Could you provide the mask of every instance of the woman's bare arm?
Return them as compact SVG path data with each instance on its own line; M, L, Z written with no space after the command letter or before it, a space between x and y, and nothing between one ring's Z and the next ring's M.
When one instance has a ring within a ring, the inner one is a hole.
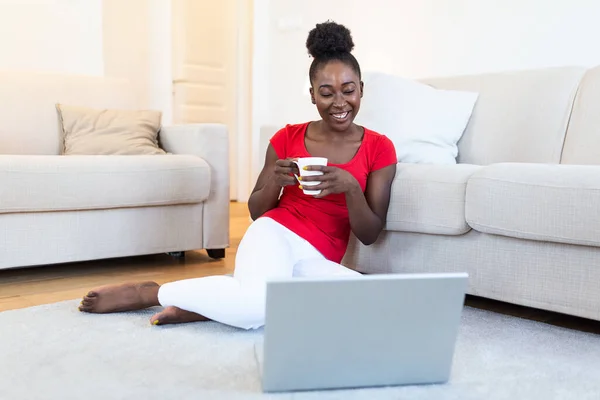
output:
M348 209L351 228L355 236L365 245L369 245L374 243L385 226L386 220L391 194L391 188L396 172L396 163L387 167L375 171L370 174L367 182L367 186L364 195L359 186L346 194L346 201Z
M282 187L296 184L296 181L292 174L298 174L297 167L289 160L280 160L271 144L270 143L266 153L264 164L248 202L249 211L252 219L255 220L268 211L276 207L278 203Z

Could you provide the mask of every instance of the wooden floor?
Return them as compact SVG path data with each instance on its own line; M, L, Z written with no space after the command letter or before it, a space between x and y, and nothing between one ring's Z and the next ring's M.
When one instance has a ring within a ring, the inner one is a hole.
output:
M94 287L115 283L152 280L161 283L182 279L229 273L233 272L236 249L250 222L246 203L231 203L230 225L231 247L227 249L225 260L211 260L204 251L187 252L185 258L180 259L164 254L116 259L7 270L0 270L0 311L16 309L78 298ZM579 330L600 334L600 322L498 302L486 299L468 296L466 301L469 306L486 309L506 314Z

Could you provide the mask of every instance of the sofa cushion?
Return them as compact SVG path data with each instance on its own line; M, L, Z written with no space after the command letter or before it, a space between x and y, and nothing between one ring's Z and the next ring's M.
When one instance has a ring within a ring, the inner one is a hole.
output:
M393 184L390 205L387 217L386 230L449 235L458 235L466 233L470 230L465 218L465 194L467 181L471 175L481 167L467 164L446 165L404 164L399 163L397 167L397 173Z
M467 221L472 228L481 232L533 240L594 246L600 246L600 214L597 209L600 202L600 167L567 165L508 163L502 163L485 167L474 173L467 184L466 213Z
M0 213L76 210L167 205L201 202L208 198L210 187L210 168L204 160L198 157L189 155L141 156L48 156L2 155L0 159Z

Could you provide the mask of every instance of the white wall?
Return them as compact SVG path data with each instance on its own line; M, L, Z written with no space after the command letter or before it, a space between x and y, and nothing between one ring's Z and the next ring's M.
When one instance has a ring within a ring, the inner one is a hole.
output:
M0 0L0 69L30 70L74 74L117 77L129 79L138 93L140 107L163 110L163 123L170 124L172 120L171 90L171 0Z
M252 108L251 113L251 143L250 172L249 193L253 189L256 178L263 164L263 160L258 157L265 150L260 148L260 128L263 123L267 123L272 120L271 114L270 71L271 70L269 62L272 53L270 40L271 34L271 0L253 0L253 19L252 26L253 30L252 41L252 78L251 101Z
M309 31L316 23L331 19L346 25L352 32L356 47L354 52L363 70L374 69L416 78L565 65L593 66L600 64L600 54L598 50L600 3L596 0L418 0L349 0L342 3L317 0L262 0L261 5L264 9L256 11L255 21L268 15L267 27L256 31L255 43L260 43L261 53L255 62L255 95L262 109L254 114L254 133L260 124L297 122L319 117L305 92L305 81L311 60L306 51L305 42ZM254 166L262 165L262 160L254 159ZM256 134L253 138L254 150L258 145Z
M0 0L0 69L44 71L90 75L103 75L102 26L101 0Z
M163 112L162 124L169 125L172 121L172 91L171 0L102 0L102 22L104 65L104 75L110 77L126 78L132 83L139 97L139 107L157 109Z
M592 0L551 1L545 0L349 0L341 8L339 3L308 0L304 2L282 0L270 2L270 33L268 40L271 54L264 60L270 67L269 93L272 106L270 116L275 121L292 121L306 118L308 98L302 96L310 59L306 53L305 42L309 31L316 23L331 19L344 24L352 31L355 43L355 54L364 69L377 69L415 78L572 64L589 66L600 64L597 40L600 35L600 2ZM300 23L297 28L285 31L277 26L287 21Z

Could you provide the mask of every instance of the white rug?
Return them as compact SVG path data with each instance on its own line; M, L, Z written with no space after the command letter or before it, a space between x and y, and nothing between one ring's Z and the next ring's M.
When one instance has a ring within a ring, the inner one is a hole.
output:
M262 336L262 331L242 331L211 322L167 327L152 327L147 320L153 311L107 315L80 314L76 309L77 301L60 303L0 313L0 400L26 400L161 399L332 399L433 399L437 400L502 399L600 399L600 340L598 336L465 307L455 358L451 381L444 385L420 386L280 394L262 394L253 346Z

